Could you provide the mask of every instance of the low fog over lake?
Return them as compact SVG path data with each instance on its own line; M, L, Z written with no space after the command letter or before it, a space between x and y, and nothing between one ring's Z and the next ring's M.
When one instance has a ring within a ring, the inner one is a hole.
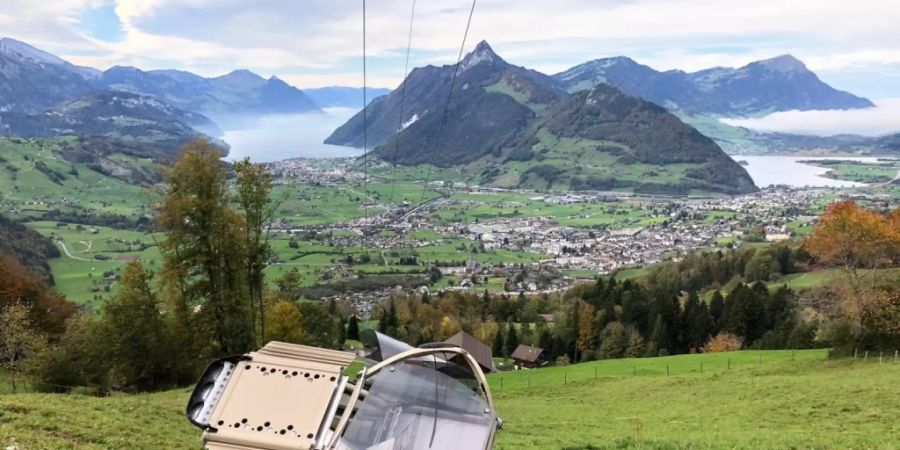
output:
M287 115L275 115L241 118L230 117L214 119L224 131L223 138L231 147L227 160L234 161L248 157L255 162L268 162L300 157L328 158L356 156L363 154L361 149L323 144L323 141L338 127L347 121L356 111L351 108L327 108L324 113L318 113Z
M851 187L866 186L866 184L850 181L828 178L824 175L832 169L828 168L806 164L801 161L835 160L877 163L878 157L854 157L834 156L830 157L800 156L756 155L752 156L731 156L737 161L744 161L748 164L744 167L757 186L761 188L771 185L783 184L794 187Z

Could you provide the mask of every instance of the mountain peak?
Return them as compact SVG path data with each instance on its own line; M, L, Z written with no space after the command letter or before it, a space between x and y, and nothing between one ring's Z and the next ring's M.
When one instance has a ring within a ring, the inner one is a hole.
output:
M789 54L785 54L770 59L758 61L758 64L768 68L771 70L781 72L803 72L808 70L804 63L795 57Z
M505 63L505 61L496 54L486 40L483 40L478 43L474 50L465 56L461 64L461 70L465 70L483 62L498 63Z
M38 62L56 65L63 65L67 62L56 56L34 47L24 42L5 37L0 40L0 53L9 54L17 54L23 57L26 57Z
M234 87L249 88L260 86L264 84L266 80L257 74L246 69L237 69L226 74L212 79Z

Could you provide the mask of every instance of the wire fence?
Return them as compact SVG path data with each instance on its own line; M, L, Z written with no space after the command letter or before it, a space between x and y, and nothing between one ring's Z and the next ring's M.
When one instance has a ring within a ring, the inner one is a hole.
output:
M719 375L734 371L782 367L786 364L829 360L828 351L824 350L798 350L762 351L685 355L655 358L614 359L566 366L558 366L536 369L525 369L494 373L488 377L490 386L493 390L528 389L535 387L557 386L604 378L688 376ZM892 352L882 351L858 351L852 358L842 358L853 363L882 364L900 364L900 350Z

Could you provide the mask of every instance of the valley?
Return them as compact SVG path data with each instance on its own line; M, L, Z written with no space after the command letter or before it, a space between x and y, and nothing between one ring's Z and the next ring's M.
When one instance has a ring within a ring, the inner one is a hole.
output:
M430 290L505 293L542 293L560 291L599 275L639 269L702 249L729 249L747 243L796 239L805 235L827 203L850 192L858 201L878 205L896 204L900 191L891 185L847 191L837 187L778 187L736 197L697 191L685 197L649 194L629 189L572 192L480 186L463 171L375 163L365 175L360 159L289 159L265 164L276 180L272 198L279 202L271 232L272 257L266 270L270 284L292 271L298 272L305 294L311 298L338 298L352 301L363 311L370 311L381 297L400 291L396 286L428 286ZM101 165L66 162L66 140L0 141L7 149L7 190L0 202L5 215L22 220L58 245L60 256L49 261L58 291L89 309L95 309L116 292L119 278L126 262L139 260L151 269L162 266L157 244L165 235L151 232L153 207L159 200L156 163L122 154L103 156ZM38 161L47 161L44 173L34 168ZM432 274L430 267L439 267L440 275ZM66 178L54 181L53 174L61 174Z
M199 431L184 420L187 389L213 360L187 410L192 423L220 437L236 432L242 446L259 439L325 439L335 410L347 409L359 429L337 434L346 448L407 448L427 430L400 424L433 409L432 444L444 419L474 434L501 427L495 449L798 449L891 448L898 424L900 323L900 136L886 121L882 134L806 133L790 121L822 114L877 118L885 101L842 90L839 62L768 39L764 45L700 34L705 46L681 53L664 49L684 43L676 36L634 55L660 71L621 54L669 23L643 13L640 26L604 22L637 1L606 8L599 20L587 3L571 8L590 29L602 37L624 25L641 39L544 38L563 23L547 16L545 29L514 32L523 15L483 23L512 6L488 5L473 26L474 0L470 8L412 4L408 34L382 15L397 4L362 5L362 52L349 38L346 5L303 5L299 15L285 5L227 5L210 12L203 2L102 6L59 17L73 31L102 13L114 21L64 45L41 34L21 33L74 62L10 37L0 41L0 449L200 448ZM302 401L294 413L326 414L318 428L213 415L249 369L269 382L308 382L306 393L335 394L322 412ZM372 331L413 347L415 357L388 365L385 377L366 380L359 410L340 398L347 378L397 349L372 347ZM468 11L460 52L446 50L447 35L433 19ZM397 30L407 38L403 75L385 70L402 60ZM766 132L761 124L781 120L784 132ZM280 368L284 358L293 359L305 373ZM415 48L422 29L438 36ZM212 30L219 41L191 45ZM188 11L191 21L169 20Z

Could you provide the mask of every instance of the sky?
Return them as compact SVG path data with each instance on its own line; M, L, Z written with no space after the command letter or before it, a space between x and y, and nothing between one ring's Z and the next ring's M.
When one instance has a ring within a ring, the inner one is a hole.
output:
M900 8L896 0L480 0L477 4L466 47L468 51L484 39L507 61L551 74L594 58L625 55L659 70L678 69L692 71L714 66L740 66L755 60L790 53L802 60L828 84L876 100L900 97ZM146 69L186 69L210 77L244 67L266 76L275 75L301 88L335 85L362 85L362 0L3 0L0 10L0 28L2 35L22 40L78 64L104 69L117 65L131 65ZM394 87L402 80L412 0L369 0L367 6L368 81L371 86ZM471 0L417 0L412 34L411 67L455 62Z

